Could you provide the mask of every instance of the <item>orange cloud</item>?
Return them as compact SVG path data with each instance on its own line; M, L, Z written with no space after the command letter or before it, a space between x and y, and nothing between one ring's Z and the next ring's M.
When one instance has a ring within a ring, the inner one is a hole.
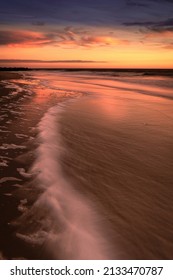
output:
M0 46L6 45L9 46L16 47L23 46L21 47L27 46L31 46L29 47L35 46L33 47L51 43L52 42L52 38L48 38L50 37L38 32L24 31L8 31L0 30Z
M79 41L81 45L86 46L100 45L101 46L114 46L124 44L122 45L128 44L128 42L127 40L123 40L117 39L113 37L107 36L86 36L82 37L80 41Z
M78 46L83 47L95 47L125 45L126 45L130 42L127 40L123 40L112 36L108 36L93 34L88 34L89 32L79 30L81 31L74 30L70 28L64 28L60 30L55 30L48 32L43 33L39 32L29 31L20 31L0 30L0 46L24 47L38 47L47 45L58 46L67 46L74 47Z
M150 32L144 37L147 38L161 38L162 40L163 36L165 38L169 38L167 39L173 38L173 30L171 31L167 30L163 30L159 32Z

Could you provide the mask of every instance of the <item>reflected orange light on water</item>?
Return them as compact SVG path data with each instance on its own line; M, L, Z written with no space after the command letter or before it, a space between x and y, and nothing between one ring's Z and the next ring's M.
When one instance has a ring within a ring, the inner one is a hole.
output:
M40 87L36 88L35 92L34 103L41 104L47 103L50 98L51 94L52 96L54 95L53 90L45 87L41 88L43 87Z
M121 100L116 100L108 98L100 98L100 100L98 100L97 99L97 103L99 106L99 108L106 117L111 118L118 120L122 120L127 117L128 113L128 110L125 102ZM98 102L99 101L99 105Z

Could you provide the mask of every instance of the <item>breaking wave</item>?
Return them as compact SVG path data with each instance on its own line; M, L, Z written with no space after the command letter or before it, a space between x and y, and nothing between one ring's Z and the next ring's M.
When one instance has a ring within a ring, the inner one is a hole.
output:
M85 198L75 190L65 177L61 169L60 161L61 159L61 155L64 151L61 142L60 135L58 131L58 117L63 107L58 106L54 106L46 113L38 125L39 133L39 145L37 151L37 158L32 168L31 173L37 174L35 180L38 186L43 192L32 207L23 214L22 219L30 220L30 224L27 233L18 232L17 236L27 242L44 247L44 250L49 253L50 258L57 259L110 259L107 241L102 234L103 230L100 229L100 220L92 204Z

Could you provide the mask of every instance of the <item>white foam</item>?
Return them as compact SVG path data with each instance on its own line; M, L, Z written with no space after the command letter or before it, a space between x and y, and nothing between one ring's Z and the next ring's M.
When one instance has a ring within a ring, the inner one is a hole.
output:
M2 195L7 196L12 196L12 194L10 193L5 193Z
M0 121L2 121L7 117L9 116L6 114L4 114L0 116Z
M12 160L12 158L10 157L4 156L0 156L0 159Z
M16 133L15 136L18 138L24 138L28 137L28 136L24 134L20 134Z
M23 112L19 112L14 110L10 110L10 114L11 113L15 115L22 116L20 115L25 115L25 113Z
M0 167L8 167L8 161L6 160L2 160L4 161L0 161Z
M19 188L23 187L23 186L19 184L15 184L12 186Z
M21 181L23 180L13 177L2 177L4 178L0 179L0 183L3 183L9 181Z
M8 127L4 126L0 126L1 129L6 129Z
M18 210L23 213L27 210L27 205L26 207L27 201L27 199L22 199L24 200L20 200L20 204L18 206Z
M4 118L8 117L8 115L7 114L3 114L3 115L0 116Z
M19 145L13 144L5 144L5 143L1 145L0 148L1 150L12 149L26 149L26 146Z
M19 233L16 234L17 237L23 240L28 243L36 245L42 245L44 242L47 236L47 233L45 231L41 230L33 234L26 235Z
M23 90L21 87L14 83L16 81L13 82L12 80L11 82L7 81L3 81L5 88L8 88L14 90L9 94L12 95L17 95L17 94L22 92Z
M46 115L42 119L38 126L39 130L39 138L40 144L37 153L37 158L31 172L39 172L37 176L40 185L45 191L36 202L30 211L37 218L39 212L45 211L44 219L42 219L38 222L43 225L33 233L25 235L18 232L18 236L28 242L39 243L44 244L55 259L59 258L59 255L66 259L108 259L111 257L107 254L108 244L104 237L102 236L100 227L98 224L99 219L91 204L83 196L76 192L67 180L63 175L59 162L60 157L63 150L60 140L60 136L57 129L58 126L57 115L63 110L56 106L50 109Z
M36 174L32 173L27 173L24 168L17 168L17 170L19 173L21 175L26 178L30 178L34 176Z
M6 130L4 130L0 129L0 132L3 133L10 133L10 131Z

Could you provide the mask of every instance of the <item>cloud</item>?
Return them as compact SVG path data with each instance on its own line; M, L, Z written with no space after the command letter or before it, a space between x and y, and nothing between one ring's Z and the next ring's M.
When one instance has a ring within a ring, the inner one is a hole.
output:
M124 22L123 25L126 26L137 26L142 27L140 26L147 27L151 25L156 24L158 23L151 21L146 21L142 22L138 21L133 21L135 22Z
M173 41L172 43L164 45L164 47L163 48L167 50L171 50L172 52L173 48Z
M173 18L170 18L165 20L159 21L146 21L140 22L142 21L129 22L125 22L124 25L127 26L142 26L148 28L159 28L157 29L162 28L168 28L173 27Z
M164 40L165 38L168 39L172 39L173 37L173 29L169 31L168 30L164 30L157 32L159 31L155 32L151 31L152 32L147 32L145 36L145 39L156 38L158 38Z
M11 46L15 47L22 46L37 46L44 45L52 43L52 36L36 32L24 31L12 31L0 30L0 46Z
M137 7L146 8L147 7L148 9L149 5L148 4L143 2L143 4L141 1L139 2L131 0L126 0L126 5L132 7Z
M34 21L33 20L32 25L37 26L45 26L45 22L43 21Z
M9 25L13 24L15 25L19 24L25 26L29 24L33 24L33 28L38 29L46 24L47 26L54 25L58 26L67 25L75 25L107 27L120 27L125 21L129 22L130 21L150 21L157 17L158 18L169 17L173 12L172 0L105 0L88 0L84 1L80 0L59 0L55 1L41 0L7 0L1 1L0 18L0 23Z
M171 18L164 21L162 21L155 23L154 23L149 26L148 25L148 29L154 32L159 33L168 33L173 32L173 18Z
M1 12L0 22L15 23L31 23L30 16L33 22L45 22L48 24L55 24L59 25L70 24L75 24L91 26L110 26L108 27L116 26L128 19L132 19L143 18L145 19L149 17L149 13L146 13L146 7L148 10L147 12L154 9L151 8L153 1L149 0L105 0L89 0L85 1L77 0L60 0L56 1L40 0L9 0L1 2ZM160 4L156 9L159 14L163 13L163 9L160 9ZM170 6L169 2L166 3L165 6ZM169 7L167 7L165 12L169 11Z
M145 34L145 38L153 37L152 38L166 37L168 38L173 36L173 18L171 18L161 21L152 21L138 22L124 23L124 25L128 26L132 26L139 27L141 32L144 34ZM144 29L141 29L141 27L144 27Z
M63 45L75 46L76 45L84 47L95 47L100 46L98 47L111 46L124 45L128 44L128 41L119 39L109 36L104 36L86 35L80 35L69 31L69 32L65 34L66 38L66 40L64 40L60 43Z
M146 21L142 22L143 21L128 22L123 24L127 26L138 27L140 32L143 34L142 42L146 42L144 43L155 47L159 47L159 48L172 50L173 48L173 18L166 18L168 19L157 21Z
M109 46L126 45L130 42L127 40L120 39L113 36L101 35L93 34L88 31L77 28L75 29L69 26L64 28L47 32L20 31L0 30L0 46L26 47L37 47L49 45L63 47L86 47L88 48L100 46L99 47Z
M172 0L151 0L154 1L158 2L163 3L167 2L173 4Z
M117 39L113 37L105 36L100 36L96 37L91 37L83 38L84 45L86 43L90 45L94 44L98 44L102 46L112 46L121 45L125 45L129 44L129 41L127 40Z
M102 61L86 60L36 60L20 59L0 59L0 63L48 63L52 64L61 63L96 63L94 62L101 63L106 63L106 61Z

